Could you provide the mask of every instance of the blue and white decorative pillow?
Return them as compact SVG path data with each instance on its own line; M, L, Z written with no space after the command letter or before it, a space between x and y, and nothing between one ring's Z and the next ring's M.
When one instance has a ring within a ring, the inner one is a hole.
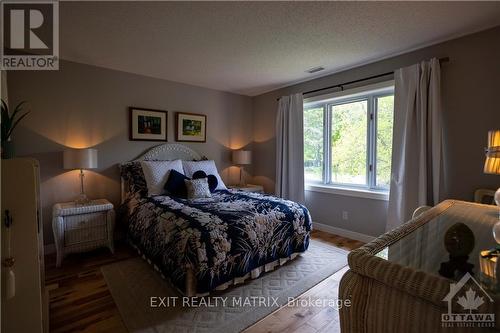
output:
M216 190L227 190L227 189L217 170L214 160L204 160L200 161L181 161L184 169L184 173L187 177L192 178L194 174L198 171L203 171L207 175L214 175L217 179L217 185Z
M197 178L199 179L194 179L190 180L186 179L184 181L186 185L187 191L187 198L190 199L211 198L211 193L209 189L209 186L207 178Z
M217 188L218 184L218 180L216 176L211 174L212 175L207 175L204 171L200 170L198 170L193 174L192 179L207 178L207 180L209 187L211 193L215 191Z

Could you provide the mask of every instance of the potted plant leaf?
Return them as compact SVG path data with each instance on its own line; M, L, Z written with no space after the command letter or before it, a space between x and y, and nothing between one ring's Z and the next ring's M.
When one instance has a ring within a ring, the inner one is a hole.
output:
M24 101L20 103L15 107L14 111L10 115L9 108L2 98L1 103L1 155L2 159L9 159L14 157L14 153L13 144L11 140L11 136L14 130L22 119L27 115L30 111L21 114L23 110L23 107L26 102Z

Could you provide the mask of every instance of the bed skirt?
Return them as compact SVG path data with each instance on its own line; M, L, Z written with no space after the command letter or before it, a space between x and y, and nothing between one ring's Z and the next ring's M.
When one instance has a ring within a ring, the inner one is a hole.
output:
M279 259L258 267L252 270L243 276L233 278L233 279L215 287L212 291L222 291L234 285L242 284L249 279L256 279L264 272L274 271L273 270L296 258L296 257L305 252L296 252L287 257ZM186 273L185 292L176 287L169 278L165 276L157 266L128 238L128 243L138 252L139 256L155 269L163 279L167 281L182 295L190 297L202 297L209 296L211 292L203 293L196 293L196 280L195 275L192 269L188 269Z

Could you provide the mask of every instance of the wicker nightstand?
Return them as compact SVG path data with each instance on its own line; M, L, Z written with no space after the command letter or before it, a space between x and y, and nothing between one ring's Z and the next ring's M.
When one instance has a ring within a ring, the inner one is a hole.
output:
M262 185L258 185L249 184L245 185L231 185L227 187L230 189L231 189L248 192L264 193L264 189Z
M56 266L60 267L63 257L70 253L88 251L99 247L106 246L114 253L113 234L115 219L115 215L112 204L103 198L98 200L93 200L89 205L78 205L73 202L56 204L53 208L53 229L57 254L57 261Z

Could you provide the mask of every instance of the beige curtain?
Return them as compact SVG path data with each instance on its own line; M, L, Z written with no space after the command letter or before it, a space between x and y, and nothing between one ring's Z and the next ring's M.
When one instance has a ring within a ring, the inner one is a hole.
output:
M300 203L305 203L304 184L304 172L303 117L303 98L302 94L295 94L293 95L280 97L276 123L276 184L275 191L277 196Z
M387 230L391 230L410 219L414 210L421 205L428 205L433 206L439 202L442 170L442 144L440 70L439 60L435 58L410 66L395 71L395 96L393 142L391 180L388 213Z

